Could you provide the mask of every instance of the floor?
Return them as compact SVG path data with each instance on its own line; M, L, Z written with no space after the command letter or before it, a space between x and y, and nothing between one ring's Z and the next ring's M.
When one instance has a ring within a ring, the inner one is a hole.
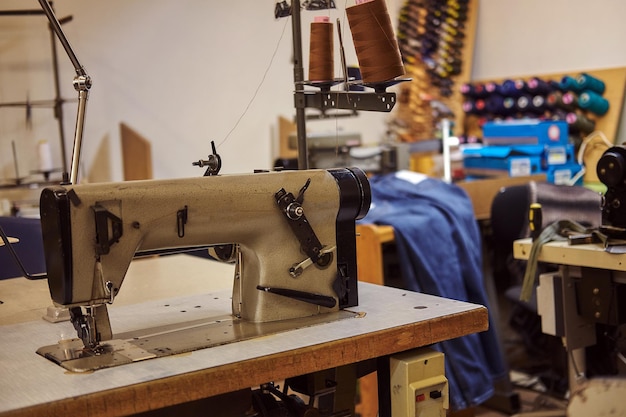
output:
M565 409L566 403L553 397L530 390L522 388L515 388L515 392L519 393L521 409L519 413L540 411L547 410L554 410ZM499 417L510 416L510 414L483 407L476 407L473 411L475 417Z
M559 390L552 390L544 383L551 378L545 376L550 371L546 371L551 361L558 363L564 358L560 341L556 338L547 338L542 346L538 348L536 352L529 352L524 343L523 338L512 326L510 319L514 308L510 300L501 295L498 300L498 318L500 336L507 361L512 370L509 375L514 390L519 396L521 409L518 413L565 409L567 404ZM499 417L510 416L510 414L482 406L472 409L474 417ZM526 320L532 321L532 316L526 317L518 311L516 320L525 326L530 325ZM546 355L542 351L553 351L553 353ZM537 374L543 375L541 379Z

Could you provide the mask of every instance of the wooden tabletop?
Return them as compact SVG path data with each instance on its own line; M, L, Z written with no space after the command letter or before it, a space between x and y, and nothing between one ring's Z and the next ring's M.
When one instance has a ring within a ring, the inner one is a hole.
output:
M604 269L616 271L626 271L626 254L617 254L606 252L602 244L598 243L590 244L569 245L567 241L555 241L544 244L539 253L538 257L538 261L556 264ZM528 238L515 241L513 247L515 259L528 259L532 248L532 240Z
M40 319L16 320L14 311L5 322L0 315L0 411L0 416L55 416L64 415L121 416L150 410L208 397L290 377L379 357L486 330L488 325L487 311L483 306L370 284L359 283L359 306L349 309L357 313L355 317L195 351L189 354L147 360L88 373L71 373L35 353L39 347L55 343L65 333L74 331L68 322L53 324ZM230 289L207 290L207 281L221 282L223 288L229 288L228 269L220 277L210 276L214 262L182 255L177 255L145 261L130 270L120 294L120 298L131 281L149 293L151 288L181 287L178 283L188 279L196 284L182 291L166 292L135 304L130 302L111 305L110 314L114 334L140 328L150 322L152 314L136 314L149 310L162 311L164 305L200 305L211 303L210 308L188 312L193 315L230 313ZM14 305L15 292L7 299L5 291L14 283L22 289L19 297L28 298L27 286L40 287L40 282L29 281L24 283L21 278L0 284L0 313L5 304ZM191 265L185 271L159 274L157 269L175 271L179 265ZM43 300L39 311L45 310L48 300ZM189 278L192 268L199 277Z

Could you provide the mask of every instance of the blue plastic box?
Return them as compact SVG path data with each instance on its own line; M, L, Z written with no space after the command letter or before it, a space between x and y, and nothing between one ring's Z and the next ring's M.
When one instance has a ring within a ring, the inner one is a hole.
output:
M500 121L487 122L483 125L483 143L486 145L541 145L545 146L566 145L569 143L569 131L567 122L563 121L542 121L531 119L520 119L522 120Z
M478 148L471 148L463 150L463 165L467 174L479 176L509 176L513 177L522 176L543 172L542 161L542 157L544 150L543 146L529 145L523 145L521 146L486 146Z
M582 167L579 163L569 163L563 165L553 166L549 167L546 173L546 180L547 182L559 185L583 185L583 174L572 184L572 179L581 171Z
M565 183L566 172L571 172L570 178L574 176L582 167L576 162L573 144L555 146L529 145L495 146L486 146L467 148L463 150L463 165L467 175L484 177L497 176L507 176L516 177L542 173L546 174L548 182L557 183Z

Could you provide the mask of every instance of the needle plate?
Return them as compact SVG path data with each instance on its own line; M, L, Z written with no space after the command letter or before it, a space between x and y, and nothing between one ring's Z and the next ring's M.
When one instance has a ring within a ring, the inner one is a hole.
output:
M357 313L344 310L339 311L302 318L260 323L253 323L228 315L173 324L118 334L115 339L103 342L97 350L85 349L80 339L63 340L56 344L39 348L36 352L72 372L85 372L127 364L138 361L185 353L220 345L231 343L344 319L358 317Z

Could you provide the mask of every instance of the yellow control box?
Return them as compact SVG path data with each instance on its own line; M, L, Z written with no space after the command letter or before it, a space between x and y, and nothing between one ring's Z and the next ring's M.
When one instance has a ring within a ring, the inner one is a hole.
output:
M444 354L433 349L427 348L421 348L394 355L390 358L391 409L393 417L446 417L446 411L449 407L448 382L445 376L444 359Z

